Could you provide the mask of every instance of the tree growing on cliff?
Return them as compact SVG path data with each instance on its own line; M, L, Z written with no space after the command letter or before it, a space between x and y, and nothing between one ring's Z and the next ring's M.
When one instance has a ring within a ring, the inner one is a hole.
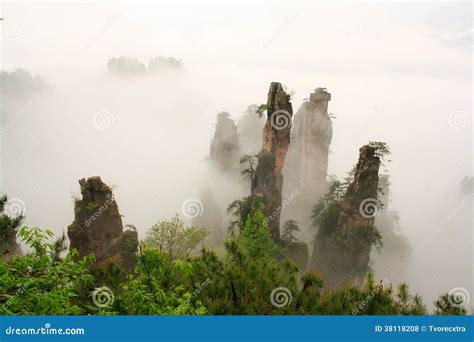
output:
M229 232L233 233L238 231L242 231L244 227L248 216L253 208L262 205L261 199L250 196L248 196L241 199L234 200L227 208L227 213L234 217L230 220L229 229L228 227Z
M257 156L249 155L245 155L241 157L240 162L239 162L242 167L241 174L243 177L243 181L249 181L251 184L253 180L255 175L256 170L257 162L258 161Z
M381 204L378 198L379 188L379 169L381 162L390 152L388 146L382 142L370 142L359 149L359 158L357 164L351 171L348 178L343 182L333 182L330 187L329 192L317 203L312 212L313 224L317 230L313 254L313 270L323 275L329 286L337 287L346 282L354 280L362 284L369 269L370 253L373 246L379 249L383 246L382 236L374 224L374 219L382 208Z
M299 227L296 221L292 219L286 221L283 227L283 231L282 238L285 241L290 242L298 240L295 238L294 233L300 231Z

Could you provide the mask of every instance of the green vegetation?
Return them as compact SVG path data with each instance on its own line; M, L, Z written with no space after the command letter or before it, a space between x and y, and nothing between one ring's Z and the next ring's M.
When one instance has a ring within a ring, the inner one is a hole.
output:
M185 226L185 222L175 215L170 221L162 220L151 227L147 233L146 237L143 241L143 245L148 247L153 247L167 254L170 260L183 259L189 256L190 253L195 249L198 244L202 243L209 233L206 229Z
M296 232L300 231L300 230L296 221L292 219L287 221L286 221L283 227L283 231L282 238L285 241L290 242L298 240L294 237L294 232Z
M273 241L261 205L253 205L248 214L240 234L230 238L225 242L226 254L220 259L215 253L205 249L196 257L187 257L181 248L170 253L165 247L162 251L154 246L157 231L182 231L182 223L176 218L158 223L149 237L148 246L141 246L135 267L128 274L113 265L106 269L90 269L95 257L91 256L80 258L75 250L69 252L64 257L60 256L64 246L61 242L47 243L52 236L51 231L23 227L18 236L31 250L24 256L14 256L8 261L0 261L0 309L2 314L71 315L97 314L102 315L166 315L238 314L367 315L376 314L393 315L426 314L426 308L419 295L409 295L407 284L401 284L396 293L388 283L376 284L370 273L363 288L351 284L339 290L324 289L324 280L312 272L300 276L295 266L282 254L282 250ZM455 304L457 300L444 293L436 303L435 314L464 315L467 309ZM277 288L286 288L288 294L281 306L272 302L272 292Z
M0 198L0 258L3 256L13 252L15 252L16 244L16 235L21 224L24 218L23 213L21 213L15 217L11 217L5 212L6 206L8 199L6 195L2 195Z
M125 270L113 263L103 266L94 266L95 256L80 257L76 249L67 252L65 235L52 242L53 232L35 227L24 227L18 230L24 216L11 217L5 212L6 196L0 197L0 240L6 253L0 255L0 314L13 315L274 315L423 315L428 313L420 294L411 295L407 283L399 284L396 289L386 280L377 283L371 273L367 273L363 287L351 282L336 289L328 287L320 275L309 272L301 274L298 268L288 257L288 251L273 239L261 197L251 195L230 203L228 212L233 218L223 254L202 247L200 254L195 251L208 235L208 230L188 226L177 216L167 220L161 220L150 228L135 254L137 244L135 226L128 226L125 234L130 240L123 247L135 256ZM326 195L315 206L312 213L313 224L318 230L318 237L323 244L339 237L338 222L346 202L353 197L354 172L343 182L333 180ZM445 292L436 300L433 315L467 315L462 298ZM381 236L372 223L355 232L357 240L368 241L378 247L382 246ZM252 183L258 172L255 156L244 156L240 163L249 165L242 171L243 179ZM292 242L296 240L294 233L300 231L297 222L289 219L283 226L282 242ZM391 152L385 144L372 142L362 148L371 149L377 157L383 158ZM17 245L17 237L29 248L25 256L10 253L11 246ZM260 154L258 168L270 167L275 160L268 154ZM364 185L373 185L374 179L364 179Z

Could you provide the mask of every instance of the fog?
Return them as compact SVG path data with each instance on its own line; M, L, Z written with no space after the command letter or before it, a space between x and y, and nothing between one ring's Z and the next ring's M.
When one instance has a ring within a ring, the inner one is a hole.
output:
M227 111L237 121L248 105L265 103L270 81L279 81L295 91L293 106L295 111L316 87L326 87L333 96L328 110L336 116L328 171L342 179L357 161L359 147L371 140L386 142L393 151L385 168L391 177L391 209L399 212L401 232L406 235L413 250L412 255L397 268L382 275L395 283L407 281L413 291L420 291L429 305L439 293L458 287L466 288L473 296L472 197L460 192L459 181L472 175L472 17L470 4L264 4L221 5L212 3L182 5L11 3L3 5L2 69L9 72L21 68L43 77L51 89L36 96L23 114L4 113L2 134L1 191L25 203L26 224L52 229L56 233L64 232L74 219L72 195L79 193L78 179L98 175L107 183L116 185L115 194L125 223L136 225L141 237L154 222L180 213L182 201L199 196L201 189L209 184L221 188L205 164L218 112ZM110 57L133 57L146 64L155 56L171 56L183 60L185 70L119 77L108 74L106 64ZM231 197L223 193L217 200L225 202ZM232 194L241 191L232 184Z

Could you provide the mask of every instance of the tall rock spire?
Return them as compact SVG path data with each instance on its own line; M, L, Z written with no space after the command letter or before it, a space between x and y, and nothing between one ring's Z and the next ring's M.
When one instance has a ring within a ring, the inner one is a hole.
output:
M315 241L311 271L321 274L329 287L338 287L346 283L355 282L362 284L369 267L370 254L378 233L374 225L374 219L380 208L377 198L378 188L378 173L381 161L376 148L370 145L365 145L359 149L359 159L354 171L354 177L347 189L341 201L331 205L329 216L337 216L331 219L334 223L327 226L319 226Z
M291 142L284 171L285 179L284 193L293 193L297 188L301 194L289 205L288 209L291 213L291 218L296 218L303 227L307 227L310 223L310 213L312 208L328 189L327 177L329 148L331 143L333 130L331 120L328 114L328 103L331 99L331 94L327 92L325 88L318 88L310 95L309 100L303 103L295 115L291 135Z
M268 93L267 104L267 120L263 130L263 144L262 149L258 156L258 162L255 174L252 181L252 196L261 198L265 207L265 213L268 219L274 241L280 242L280 217L282 201L282 193L283 177L282 172L286 155L290 142L290 132L292 124L293 109L290 100L290 95L287 94L280 83L276 82L272 82Z
M68 234L71 249L77 249L80 255L83 256L94 254L96 259L95 266L100 267L110 263L118 265L126 269L133 266L135 255L138 245L138 236L135 230L124 232L121 216L116 202L111 189L102 181L100 177L93 177L86 179L82 179L79 181L81 188L82 199L75 201L75 217L74 221L68 228Z
M235 122L231 119L229 113L225 112L222 112L217 115L217 121L214 136L211 142L210 153L210 159L215 162L220 170L226 172L232 169L237 171L239 168L240 153L239 142L239 136Z

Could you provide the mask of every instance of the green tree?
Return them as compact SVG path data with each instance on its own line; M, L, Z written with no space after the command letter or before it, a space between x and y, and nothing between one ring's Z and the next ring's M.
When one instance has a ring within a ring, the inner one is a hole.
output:
M282 238L284 241L291 242L296 240L296 236L295 238L294 233L295 232L301 231L300 230L296 221L292 219L286 221L283 227L283 231Z
M243 155L238 163L242 166L246 164L246 168L245 166L241 171L241 175L243 176L243 180L252 183L255 175L257 163L257 156L247 155Z
M207 309L198 301L191 301L192 294L186 285L194 272L193 265L189 262L178 259L172 260L169 254L160 251L153 247L146 247L140 250L140 258L132 274L129 275L122 286L114 308L118 313L129 315L185 315L183 314L196 315L205 314Z
M272 305L270 296L276 287L286 287L291 293L296 294L297 288L297 269L286 257L282 250L274 242L261 205L253 205L250 209L239 235L227 240L225 244L226 250L225 262L221 264L212 284L200 294L199 298L212 314L257 314L288 313L292 311L294 307L291 301L285 306L280 308ZM201 279L207 277L216 266L215 256L210 252L206 252L205 257L198 258L195 262L199 265Z
M206 229L193 227L186 227L185 222L176 215L176 216L169 220L161 220L149 229L143 242L143 245L154 247L168 254L170 261L177 259L185 259L199 244L203 242L206 237L209 233Z
M76 315L96 312L97 308L90 305L89 293L94 281L93 277L89 269L94 259L90 256L82 259L78 258L77 251L73 250L63 258L58 257L58 247L56 243L47 243L48 239L52 237L52 232L35 227L33 228L23 227L18 234L22 240L32 251L24 256L13 256L7 263L0 261L0 310L2 314L39 315Z
M467 310L462 304L462 299L458 297L454 294L445 293L440 295L436 301L434 302L435 306L435 315L467 315Z

